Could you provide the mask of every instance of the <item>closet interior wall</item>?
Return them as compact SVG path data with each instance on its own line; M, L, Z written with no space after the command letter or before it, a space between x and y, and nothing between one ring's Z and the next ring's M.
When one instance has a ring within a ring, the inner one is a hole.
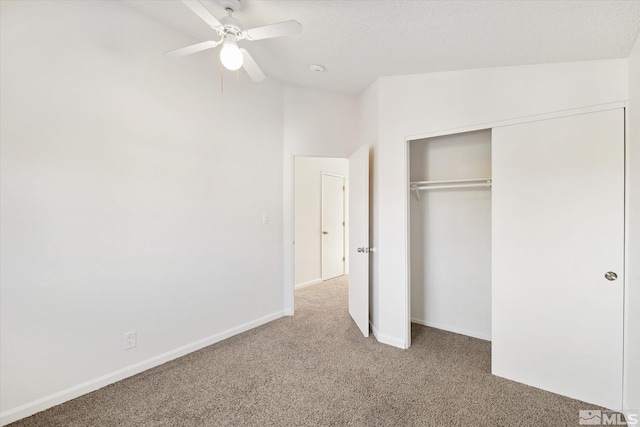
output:
M487 340L491 340L491 190L485 187L420 190L420 202L414 190L410 195L411 318L412 322ZM410 182L491 178L491 129L410 141Z

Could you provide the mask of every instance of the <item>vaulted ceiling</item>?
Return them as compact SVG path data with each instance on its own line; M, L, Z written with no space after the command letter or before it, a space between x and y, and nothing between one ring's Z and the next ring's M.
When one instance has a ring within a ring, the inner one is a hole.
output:
M640 1L427 1L411 0L242 0L242 10L234 15L246 29L295 18L303 24L303 31L298 36L240 43L241 47L247 48L268 77L293 84L358 95L378 77L385 76L503 66L619 58L627 57L640 30ZM194 42L218 39L217 34L178 0L125 0L127 4L193 38ZM201 1L219 19L227 14L216 0ZM310 64L320 64L327 69L322 73L311 72ZM219 48L202 52L196 55L217 55ZM167 46L167 51L184 46L178 42Z

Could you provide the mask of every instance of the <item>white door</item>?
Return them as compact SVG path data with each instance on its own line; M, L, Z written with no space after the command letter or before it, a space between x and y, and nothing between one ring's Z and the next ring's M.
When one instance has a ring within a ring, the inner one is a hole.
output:
M326 173L322 173L322 279L326 280L343 275L345 262L344 253L344 197L345 183L344 177L338 175Z
M623 335L624 159L624 110L618 109L492 129L492 370L493 374L608 408L620 410L622 401Z
M368 145L364 145L349 157L349 300L349 313L365 337L369 337L369 149Z

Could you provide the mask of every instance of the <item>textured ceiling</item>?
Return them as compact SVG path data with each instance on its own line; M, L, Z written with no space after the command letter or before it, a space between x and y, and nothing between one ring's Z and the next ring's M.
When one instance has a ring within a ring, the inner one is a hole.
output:
M242 0L242 10L234 15L248 28L295 18L303 25L302 33L293 37L239 43L247 48L268 77L294 84L358 95L378 77L385 76L503 66L618 58L627 57L640 30L640 1L507 1L303 0ZM217 34L179 1L125 0L127 4L199 41L217 39ZM226 14L216 0L203 0L204 4L218 19ZM320 64L327 68L325 73L312 73L308 67L312 64ZM203 52L196 55L217 55L217 49ZM167 46L167 51L184 46L177 44Z

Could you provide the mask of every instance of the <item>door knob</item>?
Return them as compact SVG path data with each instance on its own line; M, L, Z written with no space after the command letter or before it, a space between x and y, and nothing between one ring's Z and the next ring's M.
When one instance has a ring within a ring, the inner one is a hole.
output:
M365 251L364 248L365 247L359 247L361 248L357 248L357 252L362 253Z
M617 279L618 275L614 272L608 271L610 272L605 273L604 277L608 280L611 281L613 281Z

